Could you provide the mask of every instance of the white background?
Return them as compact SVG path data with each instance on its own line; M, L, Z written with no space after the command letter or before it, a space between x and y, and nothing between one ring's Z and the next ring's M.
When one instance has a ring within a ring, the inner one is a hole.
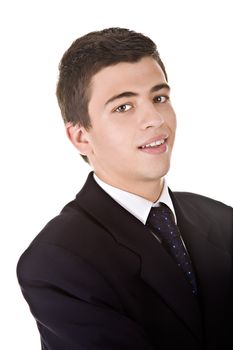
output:
M20 255L34 237L51 218L57 214L68 201L72 200L82 185L90 169L84 162L66 137L62 120L57 105L55 94L59 60L64 52L76 38L90 31L115 26L126 27L143 33L151 37L157 44L168 73L169 83L172 88L172 98L178 121L178 128L171 169L167 178L170 187L174 190L181 190L200 193L219 200L229 205L233 205L232 190L232 137L233 115L232 99L233 58L232 39L233 27L231 1L189 1L185 0L139 1L126 0L110 1L48 1L11 1L0 2L0 33L1 37L0 70L1 126L0 130L1 152L1 227L1 305L0 309L1 327L1 347L5 350L11 349L40 350L39 337L35 323L22 296L16 279L15 268Z

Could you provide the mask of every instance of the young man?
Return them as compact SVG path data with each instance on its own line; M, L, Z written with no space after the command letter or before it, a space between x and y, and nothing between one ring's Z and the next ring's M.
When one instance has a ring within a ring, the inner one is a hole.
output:
M75 41L64 55L61 61L57 95L69 139L93 169L84 186L75 199L66 205L58 216L52 219L34 240L19 260L17 272L22 291L36 320L41 336L42 350L74 349L93 350L171 349L227 349L232 343L232 258L233 214L232 208L214 200L196 194L170 191L163 176L168 172L176 128L176 117L170 101L167 75L155 44L147 37L129 30L118 28L111 28L102 31L90 33Z

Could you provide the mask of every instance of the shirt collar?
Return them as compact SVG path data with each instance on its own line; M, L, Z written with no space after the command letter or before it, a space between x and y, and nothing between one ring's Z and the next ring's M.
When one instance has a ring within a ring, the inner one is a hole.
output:
M151 207L157 206L161 205L158 203L162 202L166 204L172 211L174 215L176 222L176 216L173 204L169 193L167 184L165 178L164 181L163 189L160 196L156 202L152 202L144 198L139 196L120 189L112 186L99 179L94 172L93 176L98 185L110 196L119 204L137 218L144 224L146 223Z

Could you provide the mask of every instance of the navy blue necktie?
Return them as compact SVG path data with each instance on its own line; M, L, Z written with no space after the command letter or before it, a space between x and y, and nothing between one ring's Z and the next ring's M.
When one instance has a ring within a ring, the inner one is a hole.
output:
M147 225L161 242L162 244L167 250L174 259L179 267L183 270L184 273L191 285L193 294L197 295L197 289L195 275L192 266L192 264L181 237L179 229L175 222L174 216L172 212L168 206L161 202L159 207L152 207L147 220Z

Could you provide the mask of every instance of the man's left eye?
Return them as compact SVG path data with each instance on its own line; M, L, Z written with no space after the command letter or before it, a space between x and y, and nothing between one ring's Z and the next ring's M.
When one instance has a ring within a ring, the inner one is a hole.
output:
M120 106L115 109L115 111L119 113L123 113L127 111L132 108L132 106L128 104L124 104Z
M154 102L157 103L164 103L170 98L168 96L160 95L162 96L157 96L154 98Z

